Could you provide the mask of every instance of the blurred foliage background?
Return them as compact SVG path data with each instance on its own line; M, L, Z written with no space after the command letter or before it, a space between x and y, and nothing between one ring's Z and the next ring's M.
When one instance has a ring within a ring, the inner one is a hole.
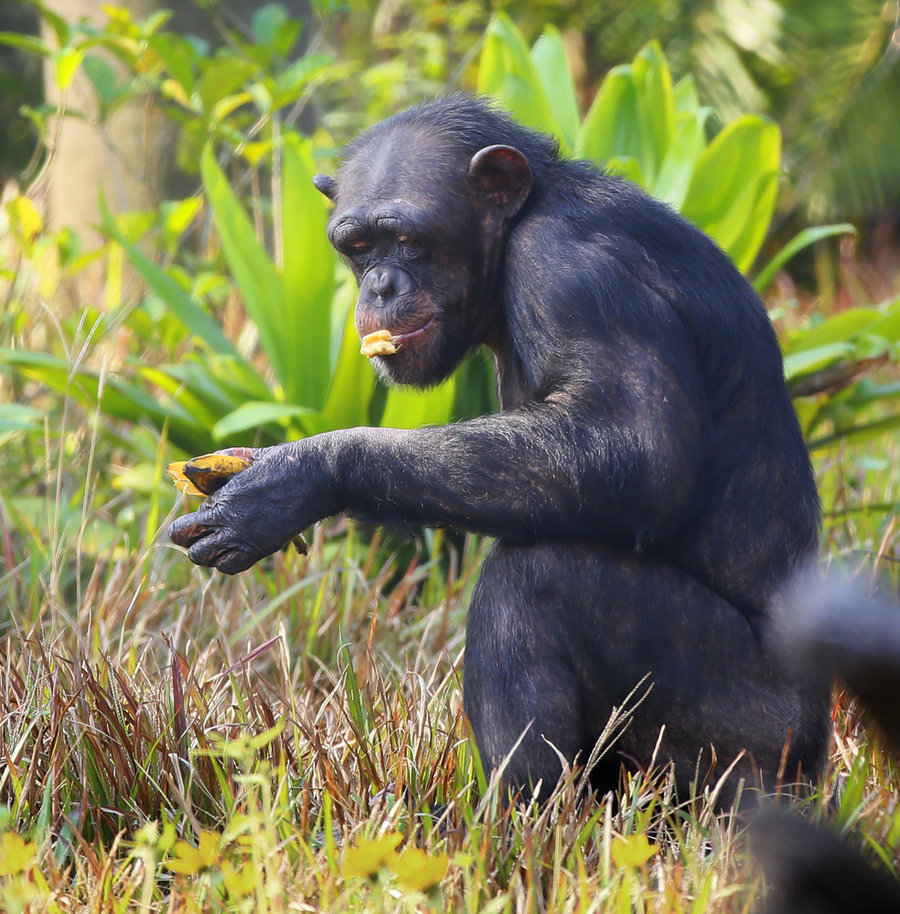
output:
M243 2L199 0L166 6L161 0L102 5L91 0L15 0L0 9L0 291L6 304L0 324L2 470L17 482L3 506L24 539L39 551L46 538L48 490L75 527L89 501L102 519L91 527L91 552L98 554L128 529L149 537L174 500L160 476L165 460L236 443L265 444L354 424L415 425L477 415L496 407L490 365L482 355L470 360L450 382L430 393L384 389L359 355L352 325L353 282L323 239L327 204L310 186L313 173L335 169L341 146L360 129L408 105L453 90L490 94L525 123L555 135L565 153L584 156L645 186L711 234L764 294L784 347L788 380L809 445L826 461L889 435L900 423L897 213L900 189L897 1L610 0L606 3L441 3L428 0ZM844 477L821 476L828 510L868 520L867 541L880 541L887 521L870 508L894 511L893 485L873 497L871 480L889 472L890 458L863 454L851 462L858 488L848 500ZM96 459L106 469L86 482L82 476Z
M355 285L324 240L327 203L310 185L313 173L333 171L350 136L403 107L449 91L484 91L528 124L556 135L562 149L626 175L709 231L763 295L783 347L787 380L813 458L825 512L824 553L861 576L897 587L900 558L900 238L900 80L897 0L537 0L528 3L418 0L118 0L3 0L0 7L0 658L0 864L0 909L113 909L170 910L184 892L203 910L277 910L283 884L298 908L384 910L392 875L355 879L336 848L405 830L417 809L447 802L450 826L427 836L438 875L392 896L395 910L574 910L710 910L747 910L760 889L731 831L721 837L708 811L672 807L663 782L632 780L617 803L585 804L570 794L557 810L502 813L464 739L458 683L466 606L485 548L479 538L425 530L411 541L337 520L317 526L307 558L283 552L233 580L192 567L160 534L183 506L162 470L167 462L230 444L264 444L354 424L412 426L481 414L496 407L490 363L480 355L434 392L387 390L376 382L351 325ZM816 808L897 871L897 769L845 699L835 704L835 749ZM654 868L614 865L614 834L660 852Z

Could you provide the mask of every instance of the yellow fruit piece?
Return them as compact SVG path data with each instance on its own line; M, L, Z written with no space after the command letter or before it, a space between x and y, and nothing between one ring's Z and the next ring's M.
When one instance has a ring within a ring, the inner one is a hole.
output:
M251 462L249 458L240 457L225 453L214 453L193 458L187 461L171 463L167 466L166 472L174 481L179 490L191 495L208 496L226 484L232 476L250 466Z
M369 334L363 338L361 348L361 353L369 358L379 355L391 355L397 352L397 347L393 341L393 337L390 331L386 329L382 329Z
M252 461L250 448L233 448L225 452L202 455L189 460L170 463L166 468L166 472L173 480L176 487L185 494L201 497L205 497L212 494L225 485L231 477L249 467ZM290 540L299 554L304 555L308 554L308 545L303 536L298 534ZM237 455L235 451L244 452L247 456Z
M184 494L202 497L205 497L204 493L197 489L184 473L184 467L188 461L177 461L167 465L165 472L173 481L177 489Z

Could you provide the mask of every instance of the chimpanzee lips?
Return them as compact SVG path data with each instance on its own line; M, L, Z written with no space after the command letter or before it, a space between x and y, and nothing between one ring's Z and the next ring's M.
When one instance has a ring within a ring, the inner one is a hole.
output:
M434 318L430 318L420 327L410 331L393 335L392 341L398 349L402 349L428 333L431 329L435 322Z

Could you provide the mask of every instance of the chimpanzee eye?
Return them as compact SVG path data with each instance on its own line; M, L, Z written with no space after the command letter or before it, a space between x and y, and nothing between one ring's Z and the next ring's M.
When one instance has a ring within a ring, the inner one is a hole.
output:
M413 259L422 255L422 247L413 239L409 235L401 233L397 235L396 242L403 257L407 259Z
M370 253L373 248L373 244L369 241L362 239L359 239L349 242L345 246L347 251L353 255L362 255Z

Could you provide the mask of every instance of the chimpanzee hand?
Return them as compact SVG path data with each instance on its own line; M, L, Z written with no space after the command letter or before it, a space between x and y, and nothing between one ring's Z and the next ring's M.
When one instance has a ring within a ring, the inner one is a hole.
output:
M251 466L237 474L202 504L196 512L180 517L172 523L168 532L173 542L188 549L188 557L196 564L213 567L227 574L235 574L245 570L261 559L277 551L309 525L338 511L321 452L314 439L305 440L253 450Z

